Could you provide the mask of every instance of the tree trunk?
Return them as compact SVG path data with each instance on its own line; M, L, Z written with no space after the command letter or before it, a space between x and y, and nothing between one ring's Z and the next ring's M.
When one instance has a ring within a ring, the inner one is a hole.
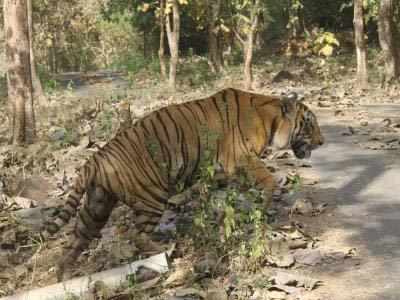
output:
M221 0L209 0L207 4L208 24L208 63L213 73L219 73L223 66L222 56L221 53L219 39L219 31L217 27L217 21L220 14L221 6Z
M220 72L221 64L219 61L218 52L218 39L214 31L213 32L214 28L209 25L208 30L208 63L212 72L214 73L218 73Z
M51 47L50 60L51 72L54 74L58 73L57 58L57 48L56 43L55 32L53 32L53 35L51 39ZM80 62L75 59L75 68L77 71L80 67Z
M234 30L235 35L241 44L243 48L244 62L244 71L245 89L252 89L253 78L252 69L252 63L254 43L255 38L259 24L260 13L259 11L261 3L261 0L256 0L254 4L251 8L251 14L249 27L247 31L247 39L242 38L238 31Z
M364 30L363 7L363 0L354 0L354 18L353 23L354 21L355 43L356 48L357 66L357 80L361 88L366 88L368 83L367 58L366 47L366 43L364 37Z
M172 22L170 14L166 16L166 23L167 35L170 52L171 57L170 61L169 78L169 86L175 90L176 84L176 77L177 69L179 58L179 51L180 29L180 23L179 6L177 0L172 0Z
M234 31L230 31L230 32L225 34L224 39L225 44L225 48L222 52L222 55L223 59L221 60L224 64L226 66L232 65L233 61L232 53L232 49L234 49L235 41L235 33Z
M395 27L393 16L394 9L395 9L394 5L393 0L381 0L379 9L378 22L378 29L380 46L381 46L384 57L385 63L385 69L384 82L389 83L399 76L399 59L398 50L396 46Z
M147 57L147 34L146 30L147 29L143 30L143 55L144 61Z
M29 40L30 59L31 67L31 72L33 91L34 99L42 106L46 106L48 103L47 99L45 95L40 81L36 71L35 61L34 57L33 48L33 34L32 11L32 0L27 0L28 18Z
M167 71L165 57L165 0L160 0L160 45L158 55L159 55L160 67L161 76L164 81L167 77Z
M298 36L302 33L301 22L301 11L303 7L302 3L298 0L291 0L289 6L288 10L289 14L289 21L288 28L290 29L289 36L290 39L297 39Z
M251 31L248 36L248 38L247 42L245 46L244 57L244 69L245 85L245 89L252 89L253 76L252 71L252 66L253 48L254 36L254 32Z
M13 144L18 144L33 143L36 136L35 123L35 119L33 107L33 94L31 70L30 57L30 48L28 18L28 5L27 0L14 1L12 0L4 0L4 9L6 40L7 81L8 85L8 98L11 117L11 139Z

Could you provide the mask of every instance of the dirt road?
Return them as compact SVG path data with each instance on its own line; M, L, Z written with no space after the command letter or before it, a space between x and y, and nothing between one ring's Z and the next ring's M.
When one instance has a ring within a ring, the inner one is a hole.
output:
M313 154L312 160L314 168L319 174L321 181L315 197L336 207L332 214L328 214L322 224L323 233L321 237L324 246L356 248L357 255L360 259L358 263L350 263L319 271L318 277L324 281L324 286L320 287L313 295L316 299L348 300L346 299L373 300L400 299L400 150L385 151L364 149L358 145L357 141L366 137L353 135L349 136L343 135L351 121L341 120L336 119L331 112L319 112L319 117L327 142L325 146ZM379 121L384 117L400 118L400 105L381 105L364 107L372 119Z

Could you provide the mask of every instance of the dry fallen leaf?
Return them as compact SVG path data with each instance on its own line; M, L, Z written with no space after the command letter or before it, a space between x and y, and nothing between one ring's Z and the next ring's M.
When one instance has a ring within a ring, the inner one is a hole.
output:
M281 239L277 239L279 240L273 240L269 241L267 246L268 248L268 253L266 256L267 261L272 265L279 267L285 268L290 267L295 264L295 260L293 256L290 252L290 249L288 244L286 240Z
M173 272L169 275L167 279L163 281L162 285L165 287L170 286L178 286L184 283L191 275L191 270L189 266L185 267L181 267L177 266L179 267Z
M204 298L206 297L206 293L203 291L193 288L182 288L184 289L180 289L175 292L175 296L178 297L184 297L192 295L201 296L199 297Z
M301 198L299 199L297 199L291 208L290 213L291 211L291 215L295 214L306 215L311 215L313 210L313 206L311 201L309 199Z
M275 276L271 277L271 280L274 284L279 285L283 285L299 287L303 287L308 290L312 290L318 286L321 282L322 281L306 276L305 276L298 274L293 274L286 272L279 271Z
M320 250L316 249L297 249L293 254L294 257L297 263L301 264L306 265L314 266L322 262L323 258L323 256Z

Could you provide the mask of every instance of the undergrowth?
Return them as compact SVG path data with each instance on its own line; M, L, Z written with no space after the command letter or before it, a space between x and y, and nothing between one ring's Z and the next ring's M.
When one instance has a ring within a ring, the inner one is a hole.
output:
M193 214L193 221L187 230L193 240L193 246L200 251L208 254L212 253L222 261L229 264L231 270L244 271L257 271L263 264L268 242L268 233L270 229L265 208L265 196L264 191L255 188L255 183L249 179L246 173L240 172L233 178L221 185L221 181L217 177L221 174L221 170L206 157L201 164L199 176L200 187L198 197L199 204Z

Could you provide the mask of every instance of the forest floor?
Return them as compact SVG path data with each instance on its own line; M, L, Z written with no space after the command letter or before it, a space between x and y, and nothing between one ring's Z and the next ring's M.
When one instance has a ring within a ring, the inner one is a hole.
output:
M269 66L257 68L256 92L278 95L288 91L296 91L316 113L327 143L314 152L309 161L298 161L289 154L281 153L276 160L265 162L277 171L277 175L288 174L300 179L280 201L274 201L268 213L273 238L269 239L268 258L254 270L240 270L231 262L212 272L201 270L204 265L218 265L221 257L210 257L206 247L193 248L193 237L186 236L184 242L175 240L143 250L133 235L136 231L132 223L137 217L123 206L116 208L100 242L95 242L74 268L74 276L89 274L114 267L150 254L157 249L161 251L176 243L177 250L169 274L141 294L144 300L151 295L156 299L229 299L252 299L300 299L304 300L381 299L399 299L398 280L400 273L400 239L397 232L400 227L400 219L397 212L400 190L397 178L400 173L400 98L397 89L382 90L375 81L367 91L357 91L351 70L346 72L339 64L331 77L314 76L300 66L288 69L294 77L277 79L277 71L270 72ZM92 153L115 133L119 125L121 101L129 100L134 117L140 117L158 107L204 97L224 87L240 87L240 72L227 74L211 86L182 82L178 91L172 92L146 74L137 75L134 81L127 82L117 74L103 73L84 77L79 74L67 74L60 78L61 88L52 92L48 106L37 111L39 142L25 149L19 149L6 144L7 128L6 104L0 107L0 177L1 181L0 218L0 297L55 283L54 263L60 255L61 245L67 240L64 233L59 234L56 239L44 242L35 235L44 214L52 214L51 210L43 211L41 207L59 205L76 168ZM110 299L113 292L123 296L129 286L88 299ZM149 246L150 242L141 240L142 244Z

